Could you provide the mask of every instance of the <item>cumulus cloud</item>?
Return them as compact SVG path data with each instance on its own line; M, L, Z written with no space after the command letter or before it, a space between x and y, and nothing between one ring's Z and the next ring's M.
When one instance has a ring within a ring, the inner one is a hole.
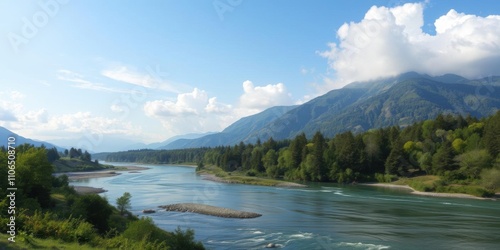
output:
M178 94L175 99L157 100L146 102L144 106L144 111L147 116L158 119L170 134L182 134L194 132L220 131L232 123L241 118L262 111L267 108L278 105L292 105L293 101L284 84L280 83L263 86L256 86L250 81L246 81L242 84L243 92L236 105L231 105L219 102L217 97L209 97L207 93L203 90L196 88L191 92Z
M448 73L452 73L471 78L494 74L498 74L498 66L500 62L500 16L496 15L484 17L459 13L453 9L435 21L436 35L431 35L423 32L422 28L424 24L424 3L409 3L392 8L374 6L369 9L362 20L358 22L345 23L337 30L338 43L329 43L329 50L319 53L328 60L329 65L334 75L325 81L328 89L341 87L351 82L375 79L381 77L391 76L410 71L415 71L432 75L440 75Z
M208 103L208 96L205 91L195 88L192 92L188 93L183 93L178 95L176 101L166 100L158 100L147 102L144 107L145 113L150 116L158 116L163 117L174 116L201 115L203 112L205 107Z
M195 132L218 131L228 125L227 121L233 121L228 117L232 117L232 106L230 105L218 102L216 97L209 98L208 93L195 87L192 92L178 94L175 100L157 100L146 102L144 106L144 111L147 116L158 119L171 135Z
M290 94L283 83L274 84L269 84L265 86L255 86L251 81L247 80L248 81L243 82L243 88L244 92L239 101L239 105L241 108L262 110L263 109L279 105L289 105L294 104Z

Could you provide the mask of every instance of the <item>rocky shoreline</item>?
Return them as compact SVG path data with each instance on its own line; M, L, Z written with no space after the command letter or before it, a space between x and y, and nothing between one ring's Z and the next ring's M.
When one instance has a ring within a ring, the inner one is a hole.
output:
M256 218L262 216L261 214L251 212L241 211L225 208L201 204L191 203L177 203L179 204L174 204L162 206L158 206L166 210L166 211L185 212L197 213L207 215L226 218L236 218L243 219Z

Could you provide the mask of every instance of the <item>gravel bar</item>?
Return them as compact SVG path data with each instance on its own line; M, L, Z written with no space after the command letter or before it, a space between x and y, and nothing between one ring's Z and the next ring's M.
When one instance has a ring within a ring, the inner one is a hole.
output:
M261 214L249 212L241 211L230 209L201 204L191 203L177 203L179 204L174 204L162 206L158 206L161 208L166 209L166 211L185 212L189 212L220 217L229 218L238 218L243 219L254 218L262 216Z

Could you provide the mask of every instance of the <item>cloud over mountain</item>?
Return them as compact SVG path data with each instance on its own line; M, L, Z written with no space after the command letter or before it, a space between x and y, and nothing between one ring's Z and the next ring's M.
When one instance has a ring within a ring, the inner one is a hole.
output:
M494 15L484 17L459 13L452 8L447 14L440 17L434 22L436 32L434 36L423 32L425 3L408 3L394 8L372 6L366 13L363 19L358 22L345 23L338 29L337 34L339 42L329 44L330 49L319 54L328 59L329 66L333 71L333 76L326 81L329 88L338 88L354 81L363 81L382 77L391 76L410 71L415 71L432 75L440 75L448 73L453 73L472 78L497 74L498 66L500 62L500 16Z

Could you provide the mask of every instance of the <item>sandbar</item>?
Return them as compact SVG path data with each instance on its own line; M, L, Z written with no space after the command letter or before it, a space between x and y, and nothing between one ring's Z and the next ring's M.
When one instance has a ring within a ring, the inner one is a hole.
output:
M166 210L166 211L185 212L197 213L201 214L227 218L238 218L243 219L254 218L262 216L261 214L251 212L241 211L225 208L212 206L208 205L193 203L177 203L179 204L174 204L162 206L158 206Z
M414 189L408 185L401 185L385 183L363 183L359 185L372 186L379 187L392 188L407 189L411 191L410 193L416 195L435 197L452 198L468 198L473 199L488 200L492 200L498 198L498 194L494 195L496 196L492 198L478 197L473 195L460 193L446 193L430 192L426 192L418 191Z

